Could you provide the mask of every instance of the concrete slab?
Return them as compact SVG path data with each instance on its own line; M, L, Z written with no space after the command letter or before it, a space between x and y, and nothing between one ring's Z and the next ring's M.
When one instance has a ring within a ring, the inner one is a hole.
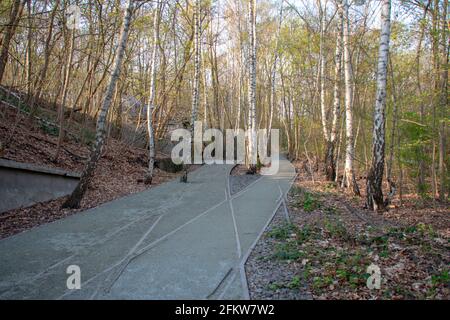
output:
M38 166L32 164L22 163L4 159L0 159L0 214L8 210L31 205L40 202L55 199L71 193L77 185L80 176L79 174L62 170Z
M173 181L138 194L131 195L69 217L5 239L0 241L0 299L191 299L246 298L245 285L240 274L239 265L272 215L282 192L288 190L290 181L296 173L288 161L281 160L279 175L262 178L248 188L232 197L228 195L228 179L232 165L218 165L204 166L190 174L188 185ZM78 265L81 270L81 290L69 290L66 286L66 268L70 265Z

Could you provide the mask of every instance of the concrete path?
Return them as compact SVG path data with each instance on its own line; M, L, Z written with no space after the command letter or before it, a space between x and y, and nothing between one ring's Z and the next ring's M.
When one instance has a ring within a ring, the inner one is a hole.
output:
M248 299L248 290L243 266L251 250L288 190L296 172L288 160L281 160L279 173L274 176L264 176L237 194L229 195L229 175L232 165L205 165L189 175L190 183L184 184L173 181L140 193L121 198L103 205L8 238L0 240L0 299ZM67 290L67 268L71 265L78 265L81 271L81 290Z

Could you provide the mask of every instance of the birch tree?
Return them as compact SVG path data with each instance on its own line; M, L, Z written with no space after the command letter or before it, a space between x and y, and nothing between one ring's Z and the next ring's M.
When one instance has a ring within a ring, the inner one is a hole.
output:
M195 0L194 9L194 74L192 96L191 121L191 135L193 138L194 128L194 124L197 119L198 110L199 104L199 97L200 75L200 38L201 34L200 17L200 0Z
M356 195L360 195L359 189L356 180L353 166L354 152L353 120L352 91L352 75L351 64L349 36L350 31L348 10L349 6L347 0L343 0L343 4L340 6L343 13L344 20L343 33L344 61L345 96L346 134L346 146L345 161L344 174L342 184L343 187L352 188L353 193Z
M377 71L377 86L375 106L374 116L373 131L372 162L368 175L367 184L367 197L366 199L367 207L374 210L383 210L385 206L382 189L383 174L384 170L385 146L385 118L386 96L387 72L387 67L389 55L390 29L390 20L391 4L390 0L383 0L381 15L381 27L380 44Z
M32 10L31 0L26 0L27 8L27 17L28 21L27 30L27 44L25 62L25 75L26 89L27 99L29 99L31 94L32 87L31 86L32 61L33 31L32 32L33 27Z
M341 99L340 91L342 55L342 43L343 15L341 10L338 10L338 19L336 37L335 62L335 74L333 94L332 121L330 134L329 139L327 142L326 151L325 164L326 172L326 176L328 181L334 181L336 176L336 166L334 153L337 135L337 127L339 118L340 110L340 97Z
M439 175L439 199L442 203L446 201L446 184L447 176L446 163L445 159L448 154L448 150L446 148L446 125L448 122L448 81L449 59L449 51L448 30L449 26L446 18L448 14L448 0L444 0L443 5L443 10L441 22L441 35L442 39L441 42L442 62L440 97L439 95L440 113L441 117L439 127L439 161L438 165Z
M200 72L200 46L201 36L200 13L200 0L195 0L194 7L194 60L194 75L192 93L191 116L190 126L191 134L191 148L195 146L194 139L194 134L195 122L197 119L198 110L199 106ZM186 183L188 178L188 168L184 163L184 174L181 176L180 181Z
M148 171L144 180L145 184L151 184L152 182L155 159L156 152L155 149L155 143L153 123L153 115L155 107L156 85L157 64L158 54L158 49L160 22L160 12L162 11L163 3L161 0L157 5L154 12L153 23L153 35L152 52L150 64L150 86L149 99L147 107L147 126L149 141L149 154Z
M70 43L68 49L68 58L67 63L65 67L65 74L63 87L62 100L59 109L59 132L56 150L52 160L57 161L61 147L64 140L64 131L65 133L64 124L64 113L67 101L68 92L69 88L69 83L71 78L72 64L74 54L75 34L75 28L70 29Z
M276 92L276 74L277 66L279 58L279 53L280 49L279 41L280 35L283 16L283 4L284 0L281 0L280 3L278 24L276 34L276 42L274 59L271 72L271 83L270 100L270 104L269 119L267 128L268 132L268 141L272 140L271 139L270 131L272 127L274 108L275 110L276 98L275 94Z
M323 135L326 142L330 141L329 140L329 135L327 125L326 113L325 96L325 69L326 65L324 47L325 39L326 17L326 2L323 8L322 7L321 0L318 0L317 2L319 9L320 19L321 23L320 32L320 37L319 60L319 70L320 92L320 104L322 127Z
M111 105L116 85L120 75L122 63L125 53L130 27L133 11L133 0L127 0L125 7L125 13L123 19L123 24L119 41L115 57L115 64L110 79L97 120L95 141L89 157L78 184L68 199L64 202L63 207L78 208L83 197L88 187L93 175L99 159L100 159L104 143L106 131L106 122L109 109Z
M248 61L249 67L249 76L248 99L248 123L247 127L249 131L248 136L247 149L248 147L247 162L247 166L250 172L255 173L256 171L256 165L255 165L257 156L256 143L256 0L249 0L248 5L248 18L249 42L249 57Z

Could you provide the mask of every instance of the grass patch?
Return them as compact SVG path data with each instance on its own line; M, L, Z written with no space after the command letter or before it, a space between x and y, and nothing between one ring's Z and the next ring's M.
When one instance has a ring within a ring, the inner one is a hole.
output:
M276 282L274 282L268 285L268 289L272 291L275 291L279 289L284 288L284 285Z
M294 276L292 280L288 283L287 287L291 289L297 289L301 287L301 280L300 276L296 275L298 276Z
M349 233L343 223L339 221L335 221L325 220L325 224L324 225L325 229L331 236L335 238L344 240L346 241L350 239L351 237Z
M297 275L295 276L294 276L290 282L286 283L273 282L268 285L268 289L272 291L276 291L280 289L298 289L302 286L301 277Z
M277 227L274 228L268 232L268 236L272 238L274 238L278 240L283 240L288 239L291 235L291 234L296 232L297 228L294 224L284 224L284 225Z
M313 278L312 285L314 289L321 289L325 287L327 287L333 283L333 278L330 276L317 276Z
M434 286L441 285L447 285L450 283L449 272L448 270L444 270L437 274L433 275L432 275L431 279L432 283Z
M321 204L319 200L319 196L308 191L302 189L298 187L294 187L291 191L291 197L294 198L291 204L293 206L297 208L301 208L306 212L311 212L319 208L320 208Z
M279 260L297 260L303 257L304 257L304 252L300 251L296 243L297 242L290 241L292 242L287 242L281 243L276 245L275 253L274 253L273 257Z
M320 203L316 197L311 193L307 192L305 192L303 198L303 210L306 212L311 212L319 208L320 207Z

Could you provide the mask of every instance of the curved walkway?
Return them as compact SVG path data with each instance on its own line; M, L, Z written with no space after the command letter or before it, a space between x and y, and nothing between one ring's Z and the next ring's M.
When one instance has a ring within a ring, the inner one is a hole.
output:
M278 175L264 176L237 194L230 195L229 180L230 165L206 165L191 173L187 185L174 181L104 204L100 206L8 238L0 240L0 299L248 299L248 292L244 264L252 248L270 220L289 189L295 174L293 166L282 158ZM66 271L69 265L78 265L81 271L81 290L67 290L66 281L69 276Z

